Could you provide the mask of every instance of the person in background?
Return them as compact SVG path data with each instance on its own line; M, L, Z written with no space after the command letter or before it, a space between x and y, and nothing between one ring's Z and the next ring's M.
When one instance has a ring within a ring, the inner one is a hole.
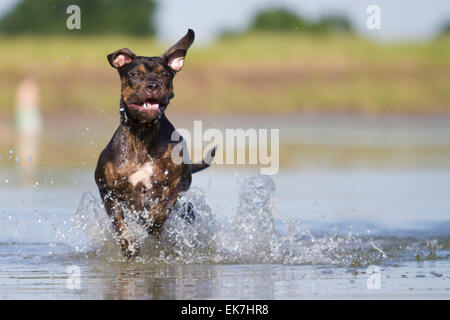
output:
M18 85L16 93L15 118L15 124L17 135L17 161L20 168L22 182L29 182L35 168L38 163L39 153L39 139L42 129L42 117L39 108L39 87L35 80L32 76L26 76Z

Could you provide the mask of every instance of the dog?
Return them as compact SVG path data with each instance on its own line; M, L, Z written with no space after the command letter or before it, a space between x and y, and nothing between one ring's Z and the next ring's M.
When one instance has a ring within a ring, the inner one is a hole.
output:
M136 258L140 253L139 245L128 229L124 212L128 211L138 213L137 221L151 234L157 234L170 213L178 206L177 200L181 194L189 189L192 179L191 175L209 166L210 160L192 164L188 161L172 161L172 154L175 147L182 139L172 141L175 129L166 117L165 112L170 100L174 97L173 88L173 77L182 70L187 51L194 41L195 35L193 30L189 29L185 36L160 56L154 57L137 56L126 47L107 55L108 63L119 72L121 83L120 116L120 124L106 148L101 152L95 172L95 180L107 214L112 218L113 227L124 256L128 259ZM192 204L183 204L185 219L191 222L194 218ZM215 148L208 153L209 158L214 157ZM185 160L187 155L180 154Z

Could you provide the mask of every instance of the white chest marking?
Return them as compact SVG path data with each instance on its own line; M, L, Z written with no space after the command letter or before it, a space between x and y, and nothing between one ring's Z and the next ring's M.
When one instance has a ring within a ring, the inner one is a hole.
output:
M151 188L151 176L153 173L153 167L151 162L147 162L139 168L136 172L132 174L128 177L128 181L134 186L135 186L139 183L143 183L143 184L147 189Z

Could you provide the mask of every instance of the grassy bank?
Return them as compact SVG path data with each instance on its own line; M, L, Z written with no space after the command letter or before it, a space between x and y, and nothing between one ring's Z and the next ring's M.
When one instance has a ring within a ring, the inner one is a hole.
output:
M207 47L195 45L189 53L185 68L177 77L175 84L176 97L170 108L173 113L234 113L351 112L370 114L409 114L450 113L450 37L424 43L386 45L374 43L351 36L309 37L304 35L254 34L246 36L221 40ZM167 47L150 39L134 38L60 38L20 37L16 38L0 38L1 51L0 112L9 115L14 105L15 88L23 75L33 73L41 86L41 105L46 112L87 111L91 112L118 111L119 83L117 74L106 61L106 54L122 47L128 47L140 55L157 55Z

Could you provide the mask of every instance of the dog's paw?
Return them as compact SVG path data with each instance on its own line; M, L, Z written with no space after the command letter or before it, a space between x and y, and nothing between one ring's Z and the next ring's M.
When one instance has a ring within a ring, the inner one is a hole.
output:
M140 254L140 250L136 243L127 241L128 240L123 239L121 242L121 245L122 251L127 261L128 260L133 260L137 258Z
M125 252L125 256L126 260L130 261L134 260L139 257L139 250L128 250Z

